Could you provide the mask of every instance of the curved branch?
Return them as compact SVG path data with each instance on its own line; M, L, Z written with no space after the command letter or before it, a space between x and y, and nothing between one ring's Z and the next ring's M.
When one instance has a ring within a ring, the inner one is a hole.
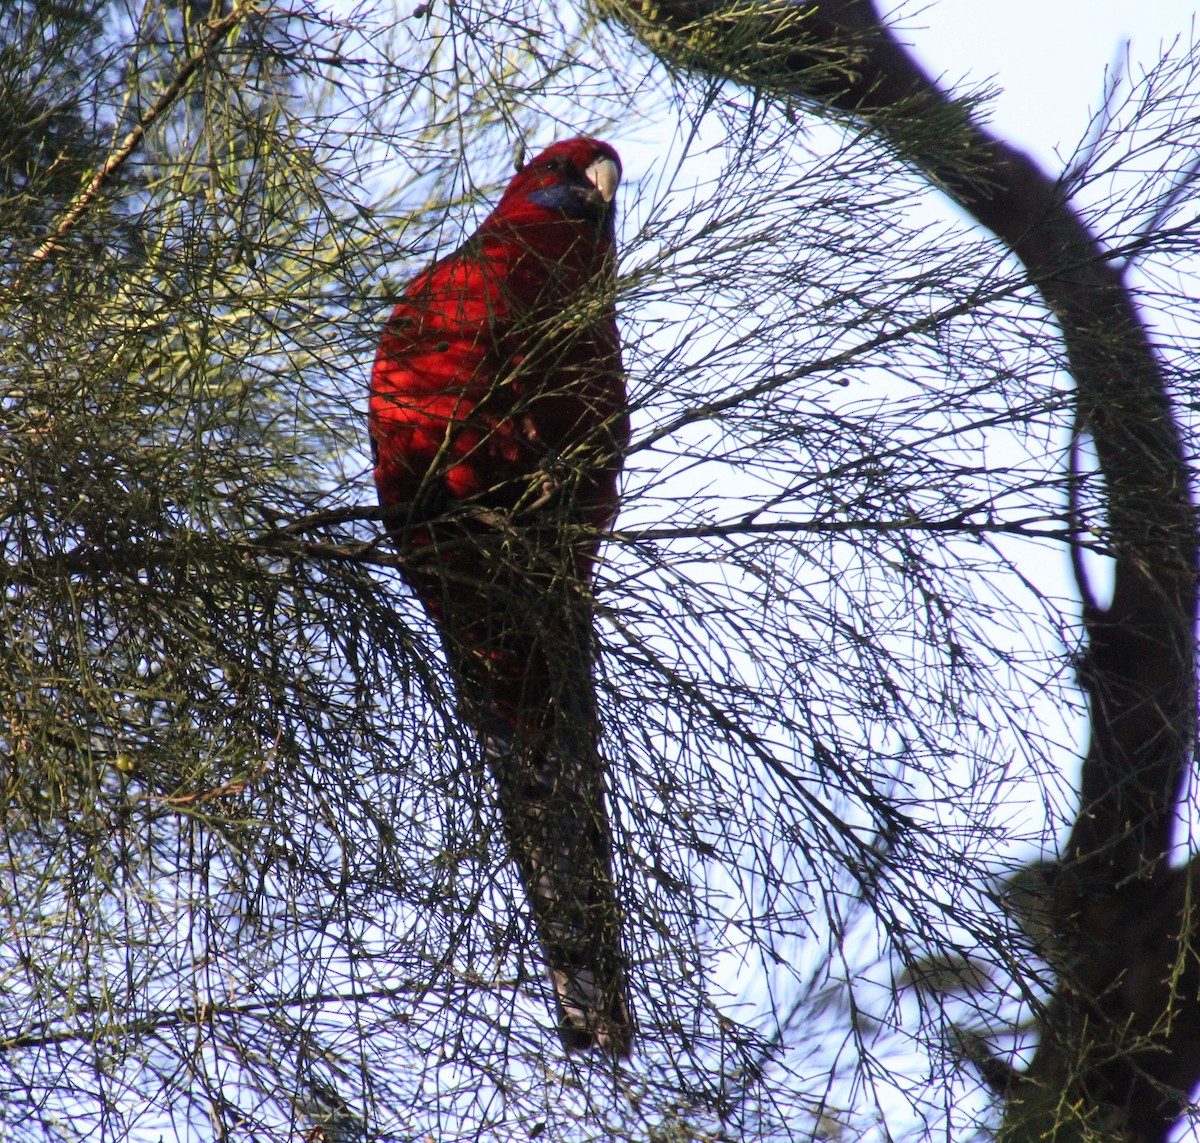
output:
M1018 257L1058 322L1077 393L1076 431L1091 435L1107 493L1108 545L1115 562L1114 592L1108 608L1084 607L1087 644L1082 680L1090 699L1091 737L1082 768L1080 799L1054 901L1071 959L1042 1022L1042 1042L1021 1095L1012 1094L1004 1128L1007 1138L1081 1139L1094 1126L1109 1137L1160 1143L1186 1104L1187 1090L1200 1080L1200 975L1188 955L1190 877L1164 866L1178 803L1189 772L1195 736L1196 683L1197 537L1186 460L1161 367L1116 262L1071 207L1062 183L1047 176L1030 158L974 123L969 105L946 95L884 25L870 0L773 0L753 6L709 0L606 0L606 11L671 60L867 125L995 235ZM1064 1126L1064 1108L1078 1118Z
M1112 604L1087 622L1091 643L1086 683L1092 703L1093 738L1084 767L1080 813L1068 847L1071 859L1104 864L1104 877L1130 876L1158 863L1169 846L1175 806L1190 761L1196 699L1192 633L1195 619L1197 542L1186 462L1158 360L1118 269L1069 204L1062 187L1025 155L973 123L968 107L949 98L896 40L866 0L822 0L798 5L773 3L749 11L704 0L635 1L610 8L657 48L688 63L867 122L976 219L1000 238L1023 263L1060 325L1077 392L1079 423L1092 435L1108 491L1109 542L1117 563ZM743 39L761 46L754 56L740 49Z

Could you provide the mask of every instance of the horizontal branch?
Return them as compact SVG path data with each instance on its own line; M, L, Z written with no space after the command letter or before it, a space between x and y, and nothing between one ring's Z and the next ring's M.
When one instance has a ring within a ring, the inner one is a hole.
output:
M979 506L943 518L923 518L911 515L890 519L875 517L809 520L781 519L768 521L743 519L719 523L698 523L694 525L615 529L600 534L600 539L623 546L689 540L785 537L795 535L825 536L915 534L970 537L1003 536L1068 544L1081 542L1060 514L1036 514L1013 519L998 519ZM342 541L304 538L305 533L329 527L333 522L385 521L390 517L403 517L403 511L364 507L332 510L300 517L280 529L251 538L220 537L220 543L255 554L395 569L410 567L413 560L400 545L393 553L380 550L391 541L386 533L369 540ZM120 546L83 543L63 552L0 565L0 583L17 586L36 586L57 575L108 576L121 571L133 572L160 565L172 542L166 537L160 543ZM520 530L521 520L508 520L499 526L494 512L465 516L483 524ZM442 551L474 542L468 534L439 544ZM1112 555L1111 547L1099 540L1083 546L1098 555ZM581 542L591 543L597 536L595 530L579 526Z
M156 1011L131 1020L103 1022L101 1010L84 1008L77 1013L85 1022L75 1027L55 1029L44 1027L0 1038L0 1053L59 1045L74 1042L91 1044L108 1039L124 1040L170 1028L198 1026L211 1023L223 1017L246 1017L269 1016L281 1011L310 1008L338 1004L362 1005L409 996L422 996L428 989L428 982L414 981L401 986L348 992L329 992L294 998L227 1004L209 1000Z

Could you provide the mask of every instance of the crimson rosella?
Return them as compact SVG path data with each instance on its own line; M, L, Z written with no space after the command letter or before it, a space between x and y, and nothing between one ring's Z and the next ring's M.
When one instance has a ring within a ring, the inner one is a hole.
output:
M615 312L615 196L621 172L619 157L608 144L582 137L554 144L517 172L494 210L462 246L421 274L405 290L384 329L371 380L370 425L377 489L391 529L406 554L404 576L440 631L464 719L477 735L495 785L503 828L532 910L556 999L559 1034L568 1050L596 1045L616 1056L629 1055L632 1032L594 698L591 580L601 535L617 514L617 478L629 430Z

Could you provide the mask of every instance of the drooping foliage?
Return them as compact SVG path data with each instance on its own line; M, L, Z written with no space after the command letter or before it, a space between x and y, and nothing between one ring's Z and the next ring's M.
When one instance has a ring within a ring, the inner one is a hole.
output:
M1054 853L1074 806L1071 767L1083 713L1067 549L1105 558L1105 486L1071 443L1079 425L1058 331L1036 287L998 243L947 212L918 171L845 113L687 70L710 37L685 52L578 11L538 4L303 7L28 2L8 6L0 35L0 322L1 741L6 802L0 885L0 1121L14 1139L103 1131L140 1137L684 1139L931 1135L995 1116L971 1059L1026 1050L1055 955L1004 878ZM619 308L634 427L619 519L598 567L596 676L639 1047L629 1064L560 1055L532 930L472 735L459 725L441 652L372 507L365 429L366 384L380 323L401 284L470 231L507 178L515 152L586 131L611 141L626 161ZM1137 248L1146 308L1179 315L1187 290L1196 56L1176 51L1113 114L1075 185L1100 241ZM1195 401L1195 335L1181 319L1157 346L1181 404ZM924 125L955 140L961 116Z

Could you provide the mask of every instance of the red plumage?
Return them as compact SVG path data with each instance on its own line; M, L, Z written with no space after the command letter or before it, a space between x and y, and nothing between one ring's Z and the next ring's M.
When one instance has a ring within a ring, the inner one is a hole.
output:
M601 534L616 515L618 472L629 432L615 313L615 202L621 164L613 148L591 138L556 143L517 173L494 210L464 245L413 280L386 323L371 383L370 428L380 503L393 512L388 524L409 557L404 576L440 629L464 718L478 733L495 783L506 837L530 902L557 999L559 1034L571 1050L597 1044L615 1055L628 1055L632 1032L623 959L593 693L591 578Z

